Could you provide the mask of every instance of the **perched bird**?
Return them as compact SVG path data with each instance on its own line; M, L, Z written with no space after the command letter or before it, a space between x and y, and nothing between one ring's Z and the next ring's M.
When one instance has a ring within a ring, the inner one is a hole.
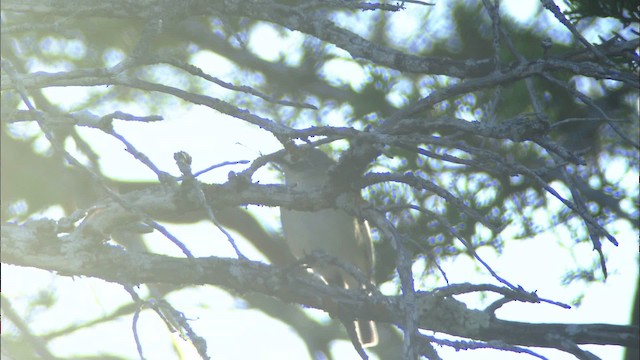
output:
M372 240L369 227L366 221L357 218L340 209L330 208L312 212L292 210L281 208L281 218L284 234L291 251L299 260L315 251L322 251L346 263L352 264L358 268L373 282L374 257ZM311 149L299 149L278 162L284 172L286 184L302 191L321 188L329 179L329 169L337 163L320 150L313 148ZM326 264L312 264L312 271L321 276L328 284L350 289L357 288L364 288L365 284L361 283L339 267ZM376 346L378 340L375 323L368 320L357 320L355 325L360 342L364 347Z

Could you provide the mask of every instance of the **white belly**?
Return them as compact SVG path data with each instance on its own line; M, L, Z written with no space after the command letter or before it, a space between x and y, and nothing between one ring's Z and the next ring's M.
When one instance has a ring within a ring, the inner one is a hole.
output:
M299 260L314 251L322 251L343 261L357 266L365 275L370 276L373 259L368 229L365 224L341 210L335 209L326 209L315 212L309 212L281 209L283 230L291 251ZM314 266L314 271L320 274L328 281L342 271L333 267ZM347 283L353 283L353 279L343 277Z

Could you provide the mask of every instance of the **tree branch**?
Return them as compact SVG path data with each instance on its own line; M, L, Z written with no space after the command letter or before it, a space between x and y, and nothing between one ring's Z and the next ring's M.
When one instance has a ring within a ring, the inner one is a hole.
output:
M86 276L124 284L159 283L201 285L214 285L239 293L256 292L277 298L283 301L320 309L343 318L348 316L390 323L399 326L403 326L405 313L402 296L385 296L377 293L368 294L361 290L347 290L327 285L318 279L294 268L280 268L253 261L211 257L191 259L144 253L130 253L119 247L100 246L75 252L65 250L52 227L41 226L36 229L27 225L3 224L1 232L2 263L33 267L55 272L64 276ZM499 340L509 344L542 347L560 348L560 342L567 341L576 344L590 344L632 346L637 347L640 343L638 327L600 324L534 324L500 320L483 311L469 309L462 303L450 297L437 296L429 292L416 292L416 305L419 315L418 328L484 341Z

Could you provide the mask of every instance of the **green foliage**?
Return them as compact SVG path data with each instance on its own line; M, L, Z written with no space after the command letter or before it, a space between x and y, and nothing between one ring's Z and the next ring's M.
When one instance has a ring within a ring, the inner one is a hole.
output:
M638 7L638 2L634 0L565 0L565 3L572 9L566 13L571 16L571 17L578 20L589 17L611 17L620 21L624 24L640 21L640 10Z

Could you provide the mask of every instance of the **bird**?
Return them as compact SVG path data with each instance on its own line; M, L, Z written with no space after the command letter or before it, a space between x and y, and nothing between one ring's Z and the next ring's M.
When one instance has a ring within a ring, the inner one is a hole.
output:
M330 208L313 211L293 210L281 207L281 219L284 235L291 251L296 258L302 259L314 252L323 252L338 259L342 262L354 265L373 283L374 258L372 238L369 227L366 221L349 214L342 209ZM297 148L295 152L291 152L275 163L283 170L286 185L291 186L300 191L319 190L330 178L330 171L337 163L322 151L316 148ZM312 272L322 277L327 284L347 289L362 289L366 286L338 266L325 264L310 264ZM356 319L355 326L358 339L363 348L378 345L377 327L373 321ZM355 195L362 199L359 193Z

